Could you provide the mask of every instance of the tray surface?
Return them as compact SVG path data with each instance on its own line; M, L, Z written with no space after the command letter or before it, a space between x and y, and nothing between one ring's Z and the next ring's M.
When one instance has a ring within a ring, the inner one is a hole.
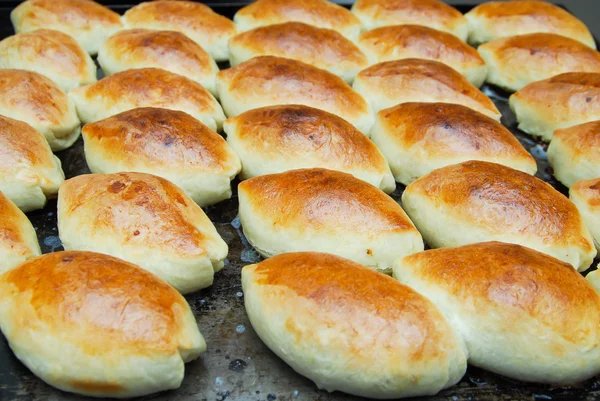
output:
M184 381L179 389L139 398L135 400L186 401L262 400L271 401L313 400L323 401L362 400L339 392L333 393L318 390L312 382L296 373L266 347L253 331L244 310L240 274L242 266L260 261L261 257L250 247L241 230L237 213L237 178L233 183L233 195L231 199L204 209L229 247L229 255L223 270L217 273L212 287L186 296L209 348L201 358L187 364ZM506 378L469 366L466 375L457 385L429 398L423 397L418 400L452 401L499 400L562 400L567 401L600 399L600 376L572 387L554 388L550 386L527 384ZM0 401L18 400L68 401L93 399L59 391L41 381L16 359L0 333ZM536 176L550 183L566 195L568 190L554 179L546 158L547 145L540 143L516 129L516 120L507 103L507 93L485 85L482 89L491 98L503 115L502 123L510 129L537 161L538 169ZM43 254L63 250L58 236L56 217L56 201L52 200L44 209L27 214L36 231ZM83 142L80 137L73 147L55 154L61 159L66 178L89 173L83 153ZM13 34L9 18L10 8L0 7L0 38ZM210 4L218 13L231 17L240 6L222 3L218 5ZM392 196L398 203L405 186L399 184ZM122 12L131 6L119 5L110 7ZM471 7L456 7L464 12Z

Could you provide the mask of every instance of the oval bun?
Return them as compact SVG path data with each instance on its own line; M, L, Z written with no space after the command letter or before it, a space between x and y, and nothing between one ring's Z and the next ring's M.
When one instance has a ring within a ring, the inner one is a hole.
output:
M61 390L96 397L134 397L179 387L184 377L184 363L196 358L207 348L185 299L170 286L151 274L134 265L110 256L89 252L66 251L47 254L24 263L0 277L0 327L16 357L45 382Z
M43 135L26 123L0 115L0 191L25 212L43 208L49 198L55 198L59 188L64 179L64 174L61 168L61 162L52 152Z
M543 140L547 142L551 140L556 129L570 127L591 121L600 120L600 73L586 73L574 72L556 75L548 79L530 83L512 95L509 99L509 104L516 116L519 129L534 136L539 136Z
M347 174L326 169L299 169L277 174L260 176L240 183L238 190L240 219L247 239L263 256L268 257L286 252L305 251L327 252L348 258L364 265L387 271L396 257L423 251L423 242L421 236L399 205L382 191Z
M499 163L533 175L537 170L536 161L525 149L511 132L497 121L464 106L446 103L403 103L378 113L375 124L371 133L371 138L387 159L396 180L406 185L438 168L470 160L480 160Z
M514 0L509 2L499 1L492 1L481 4L473 8L465 15L469 25L469 43L477 45L504 37L543 32L556 34L576 40L594 49L596 48L595 40L585 24L564 9L558 6L545 1L535 1L528 0L522 1Z
M365 31L385 26L405 24L424 25L441 31L450 32L465 42L468 35L468 23L460 11L440 0L357 0L352 7L352 11L361 21Z
M330 391L339 390L351 394L372 398L388 399L433 394L458 382L465 372L466 357L461 340L430 301L391 278L344 259L332 255L315 253L290 253L271 258L258 264L244 267L242 271L242 283L246 310L253 328L268 347L298 372L316 383L319 388Z
M58 227L61 241L65 249L96 251L122 258L151 272L167 282L182 293L189 293L212 285L214 273L222 268L228 252L227 246L203 211L183 191L167 180L148 174L128 172L111 174L90 174L78 176L65 181L59 190L58 207Z
M143 29L177 31L181 32L199 45L205 50L210 53L215 61L224 61L228 60L227 41L237 33L237 29L234 23L227 18L214 12L211 8L201 3L193 1L165 0L159 0L140 3L125 12L122 19L128 29Z
M359 43L373 62L380 62L411 58L418 58L439 61L451 67L463 75L474 85L478 87L482 85L487 75L487 68L484 61L477 51L452 34L436 30L428 27L416 25L393 25L374 29L360 35Z
M225 118L222 108L216 100L202 85L183 76L158 68L144 68L123 71L102 79L96 83L75 89L68 93L76 106L79 115L83 123L95 122L125 111L142 107L156 107L182 111L191 115L213 130L219 130Z
M521 381L567 385L587 379L600 372L600 298L584 278L567 264L542 253L518 245L495 242L487 242L454 248L430 250L400 259L394 264L394 276L433 302L459 331L467 346L470 364Z
M375 113L383 109L407 102L440 102L460 104L471 108L497 120L501 119L501 114L491 99L473 85L462 75L450 67L437 61L413 58L404 59L378 63L360 72L354 81L353 89L363 96L371 105Z
M228 117L235 116L249 110L261 107L288 104L299 104L321 109L344 118L362 132L367 135L373 122L373 116L367 102L346 83L339 77L329 72L296 60L270 56L256 57L230 69L220 71L217 77L217 90L224 109Z
M573 72L591 72L600 73L600 53L577 41L569 38L550 33L533 33L529 34L497 39L479 46L478 50L488 67L487 82L501 87L509 91L517 91L530 83L547 79L562 73Z
M578 210L567 198L547 183L530 175L499 164L481 161L470 161L438 169L410 184L403 193L402 199L405 210L430 246L436 248L460 246L485 241L499 241L523 245L555 257L572 265L581 272L589 267L596 254L591 235L585 226Z
M119 14L100 4L90 0L26 0L17 6L10 14L11 21L16 33L35 31L39 29L51 29L60 31L76 39L87 52L93 55L97 53L102 42L109 36L123 27Z
M346 172L379 188L388 193L394 192L395 185L391 172L383 155L369 139L348 122L339 117L325 111L301 105L284 105L253 109L227 120L223 126L227 136L227 141L240 156L243 168L241 176L243 179L301 168L313 168L318 167Z
M358 46L339 33L331 29L321 28L299 22L287 22L279 24L256 28L239 34L229 41L230 62L233 67L254 57L268 55L295 59L328 71L351 83L358 72L368 65L368 59Z
M99 51L98 60L103 72L106 76L130 69L143 68L160 68L186 77L199 83L214 95L216 94L215 81L216 75L219 70L217 65L208 53L198 44L179 31L159 31L144 29L132 29L121 31L113 35L105 41Z
M210 205L231 197L231 181L241 169L239 157L221 136L188 114L180 111L156 108L138 108L127 111L97 122L85 125L82 130L86 161L92 173L112 173L128 171L143 172L158 175L171 181L182 189L198 204L202 207Z
M257 0L237 11L234 17L234 21L240 31L245 31L259 27L287 22L300 22L321 28L332 29L339 32L346 37L352 40L357 39L361 29L361 21L348 10L342 6L326 0L297 0L293 1L283 0Z
M83 49L75 39L68 35L59 31L46 29L39 29L35 31L17 34L6 38L0 42L0 69L19 69L37 72L49 78L65 91L83 85L96 82L96 66L89 54Z
M80 122L73 101L50 79L36 72L12 69L0 69L0 114L9 117L26 122L36 130L42 133L53 151L59 151L69 147L78 139L80 132Z

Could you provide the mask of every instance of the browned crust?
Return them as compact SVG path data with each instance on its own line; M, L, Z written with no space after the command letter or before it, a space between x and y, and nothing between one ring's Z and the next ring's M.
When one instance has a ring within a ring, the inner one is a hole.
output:
M84 93L86 98L102 97L109 102L116 103L128 98L144 99L148 98L159 99L161 103L167 105L179 102L185 99L201 108L211 109L215 108L215 101L211 94L200 84L185 77L159 68L144 68L122 71L102 79L94 84L87 86Z
M438 59L454 59L466 64L479 65L483 66L485 63L476 50L468 45L452 34L440 31L423 26L415 25L397 25L378 28L366 32L361 35L359 41L362 46L383 57L388 54L393 54L396 49L408 49L419 53L423 58Z
M600 306L600 298L582 276L568 264L547 255L522 246L497 242L487 242L454 248L445 248L427 251L405 257L399 267L405 264L409 269L414 266L414 274L422 280L432 285L442 288L457 299L469 303L473 300L475 308L484 312L489 308L500 308L510 313L518 312L526 314L556 331L569 343L578 343L587 339L590 334L589 329L596 330L600 320L600 316L597 312ZM586 321L592 318L596 323Z
M318 63L330 65L335 65L339 63L354 63L360 66L367 66L367 58L356 45L335 30L320 28L300 22L287 22L279 24L261 27L239 34L230 40L230 46L240 46L251 51L262 53L266 51L283 57L296 58L312 64Z
M172 352L176 350L177 332L181 329L176 309L187 310L186 301L170 286L155 276L134 265L113 257L90 252L68 251L47 254L24 263L0 277L0 283L4 289L1 297L27 296L34 313L49 329L58 332L86 330L87 338L71 338L89 355L102 355L108 349L118 348L137 355L145 355L155 352ZM88 388L77 383L78 388Z
M438 169L408 186L407 191L425 196L436 205L443 205L447 208L452 208L452 214L461 220L474 222L490 231L504 234L511 232L538 237L546 243L569 243L576 244L586 251L593 251L593 246L582 234L584 225L577 209L567 198L547 183L528 174L494 163L479 161L469 161Z
M186 30L195 30L209 33L220 34L234 34L236 31L235 23L227 18L216 13L210 7L198 2L190 1L159 0L141 3L127 11L124 17L127 24L135 27L140 26L146 23L157 22L163 23L171 29L177 27Z
M52 153L44 137L37 131L25 122L16 120L0 115L0 171L16 173L18 169L27 166L31 168L52 169L56 167Z
M296 95L327 103L336 103L338 107L349 113L364 113L369 109L365 100L340 78L329 72L296 60L270 56L263 56L253 58L232 68L218 72L218 79L225 81L231 91L235 92L239 97L249 93L255 96L284 96L279 91L294 91Z
M195 70L202 69L212 71L212 60L209 54L198 44L179 31L161 31L142 29L130 29L121 31L111 36L104 44L111 56L117 59L136 60L163 60L175 63L189 70Z
M136 245L147 247L156 247L167 248L185 257L206 255L205 245L207 238L190 220L189 216L197 206L177 187L165 179L148 174L128 172L126 173L81 175L65 181L60 188L59 197L64 206L63 218L76 218L83 224L88 225L100 232L112 232L120 238L124 246Z
M346 230L354 230L371 233L375 231L379 233L383 231L394 232L416 230L402 209L394 200L378 189L346 173L317 168L292 170L282 173L255 177L239 184L239 190L244 192L255 211L269 217L275 227L301 227L309 225L317 228L342 227Z
M97 122L85 125L81 131L87 144L102 149L103 156L112 160L133 161L137 163L144 162L157 166L171 167L184 164L188 168L200 167L213 171L228 171L232 169L231 153L228 149L228 145L222 137L188 114L180 111L149 107L130 110Z
M30 110L32 118L54 125L61 124L68 109L69 100L67 96L54 82L42 75L34 72L22 70L8 69L0 69L0 105L4 104L9 107L15 109Z

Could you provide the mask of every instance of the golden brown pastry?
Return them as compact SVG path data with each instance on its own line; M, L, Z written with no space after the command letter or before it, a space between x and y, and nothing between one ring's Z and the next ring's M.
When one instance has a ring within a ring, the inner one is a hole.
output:
M96 54L102 42L109 36L123 27L119 14L91 0L26 0L14 9L10 15L13 26L17 33L34 31L38 29L50 29L57 30L69 35L77 40L85 50L91 54Z
M600 250L600 178L595 178L593 179L577 181L571 187L569 193L569 198L576 206L580 212L583 219L593 238L596 249Z
M96 82L96 66L91 58L75 39L57 30L40 29L35 31L17 34L4 39L0 43L0 68L19 69L37 72L49 78L65 91L86 84Z
M575 72L560 74L548 79L531 83L527 85L512 95L509 99L509 104L516 116L519 124L518 128L525 132L539 137L546 142L551 140L556 129L565 128L600 119L600 73L583 73Z
M31 71L8 69L0 69L0 114L9 117L26 122L38 131L42 133L53 151L58 151L70 147L80 135L80 123L73 101L54 82L42 75Z
M138 68L160 68L189 78L201 84L214 95L216 94L215 83L216 74L219 70L217 65L208 53L198 44L180 32L174 31L138 29L120 31L106 40L101 47L98 54L98 61L105 75L111 75L126 70Z
M562 73L573 72L591 72L600 73L600 53L573 39L550 33L533 33L529 34L498 39L482 45L478 49L488 68L487 82L501 87L510 91L518 91L526 85L536 81L544 80Z
M577 181L600 177L600 121L594 121L592 122L579 125L568 128L556 130L547 152L548 161L553 168L555 177L566 186L570 187Z
M123 21L127 28L142 28L147 29L180 31L198 44L205 50L217 61L223 61L228 60L227 41L237 33L237 29L234 23L227 18L216 13L209 7L201 3L193 1L158 0L140 3L128 10L123 17Z
M379 63L372 66L360 72L353 83L353 89L363 96L372 106L374 113L401 103L410 102L443 102L460 104L480 112L492 118L499 120L501 115L492 100L467 80L464 76L445 64L431 60L410 58Z
M287 22L279 24L256 28L233 37L229 42L229 52L231 66L235 66L254 57L268 55L295 59L329 71L339 76L350 84L358 72L368 65L368 59L358 46L339 33L331 29L321 28L299 22Z
M440 0L357 0L352 7L352 12L361 20L364 30L370 30L385 26L405 24L410 24L427 26L442 31L448 32L453 34L465 42L468 34L468 22L461 13L453 7Z
M284 254L242 269L242 279L245 307L253 328L264 343L296 371L316 383L317 387L330 391L336 390L373 399L389 399L434 394L458 382L466 370L466 353L462 341L438 310L429 300L391 278L345 259L327 254L305 252Z
M59 188L64 179L60 161L52 152L43 135L24 122L0 115L0 191L21 209L26 212L43 208L48 198L55 198Z
M41 255L41 251L34 228L26 216L9 198L0 191L0 253L2 256L0 259L0 275L27 260L35 257Z
M123 71L102 79L96 83L78 88L69 92L69 96L75 103L79 116L84 123L94 122L131 109L142 107L157 107L183 111L193 116L213 130L219 130L225 118L221 107L214 97L200 84L185 77L159 68L144 68Z
M77 176L64 182L59 191L58 208L58 227L61 240L65 249L95 251L115 256L136 264L161 278L183 293L189 293L212 285L214 273L222 269L229 249L205 213L179 188L167 180L154 175L132 172L112 174L90 174Z
M468 351L469 364L521 381L567 385L581 381L600 373L600 298L589 283L568 264L534 250L517 245L497 242L487 242L454 248L430 250L397 260L394 265L395 277L433 302L462 336Z
M231 181L241 169L240 159L223 138L196 119L184 112L157 108L136 108L84 126L81 132L85 143L85 157L92 173L112 173L130 171L144 172L157 175L169 180L181 188L198 204L202 207L210 205L231 197Z
M423 251L423 239L401 207L390 197L375 187L345 173L318 168L314 169L300 169L257 177L244 181L238 186L239 214L244 233L250 244L266 258L283 253L302 251L314 251L335 254L382 271L389 271L395 258Z
M411 58L429 59L441 62L453 68L463 75L474 85L478 87L482 85L487 75L487 68L484 61L477 51L462 41L454 35L423 26L413 25L393 25L374 29L360 35L359 43L365 52L373 62L380 62Z
M240 31L245 31L259 27L287 22L301 22L322 28L332 29L337 31L352 40L357 39L361 29L361 21L346 8L326 0L258 0L238 10L233 19Z
M228 142L241 158L243 179L301 168L314 168L318 167L346 172L391 194L395 188L394 178L384 157L374 144L363 134L342 118L321 110L302 105L284 105L267 107L250 110L238 116L230 118L224 124Z
M477 45L501 38L525 34L543 32L556 34L576 40L592 48L596 48L594 39L587 27L578 19L561 7L544 1L538 1L534 2L527 0L525 1L491 1L476 6L465 15L469 25L469 42Z
M90 396L123 398L134 397L179 387L184 377L184 363L195 359L206 350L206 344L199 331L194 317L186 300L171 287L158 278L134 265L110 256L89 252L54 252L28 261L0 277L0 327L16 357L45 382L61 390Z
M547 183L526 173L498 164L481 161L470 161L438 169L410 184L403 193L402 199L404 208L429 245L435 248L452 247L487 241L499 241L518 244L543 252L568 263L582 271L589 267L596 254L591 235L585 226L578 210L567 198Z
M513 134L499 122L461 105L445 103L403 103L391 108L385 109L378 113L371 134L371 139L381 151L389 163L396 180L406 185L438 168L470 160L482 160L505 165L534 175L537 170L536 161L523 147Z
M233 68L220 71L217 76L217 91L225 112L229 117L236 116L246 111L261 107L288 104L299 104L321 109L344 118L364 134L368 134L373 121L373 116L367 102L346 83L339 77L329 72L296 60L270 56L260 56L247 61Z

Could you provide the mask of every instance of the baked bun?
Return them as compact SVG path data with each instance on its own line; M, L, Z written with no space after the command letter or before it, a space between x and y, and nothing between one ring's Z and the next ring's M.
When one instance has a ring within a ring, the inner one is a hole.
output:
M469 25L469 42L477 45L501 38L532 33L552 33L576 40L592 48L596 48L594 39L587 27L581 21L559 6L543 1L533 2L529 0L523 1L492 1L481 4L475 7L465 15Z
M10 68L34 71L49 78L65 91L86 84L96 82L96 66L91 58L75 39L59 31L44 29L40 29L35 31L17 34L4 39L0 43L0 69Z
M227 41L237 33L237 28L231 20L214 12L211 8L201 3L192 1L159 0L157 1L143 2L129 9L123 16L123 22L129 28L143 28L147 29L177 31L181 32L194 41L210 54L217 61L228 61Z
M359 43L373 62L380 62L411 58L425 59L438 61L451 67L463 75L474 85L478 87L482 85L487 75L487 68L484 61L477 51L462 41L454 35L423 26L413 25L397 25L378 28L361 34Z
M183 191L167 180L148 174L128 172L129 173L81 175L65 181L60 189L58 203L58 227L61 240L65 249L91 250L122 258L155 274L184 294L210 286L215 272L222 268L228 252L227 246L203 211Z
M64 174L62 170L60 161L52 152L43 135L24 122L0 115L0 191L21 209L26 212L43 208L48 198L54 198L58 191L59 187L64 180Z
M300 22L322 28L335 30L351 40L356 40L360 34L361 28L361 21L344 7L326 0L257 0L239 10L234 17L234 21L240 31L245 31L259 27L287 22Z
M63 150L71 146L78 139L80 132L80 125L75 106L68 96L54 82L42 75L35 72L10 69L0 69L0 115L6 116L26 122L38 131L42 133L53 151Z
M422 251L424 247L422 237L400 206L390 197L375 187L345 173L322 169L300 169L277 174L260 176L240 183L238 187L239 214L244 233L250 244L265 258L287 252L308 251L326 252L347 258L363 265L386 271L390 269L395 258Z
M373 116L367 102L339 77L329 72L296 60L270 56L260 56L247 61L233 68L220 71L217 76L217 91L227 117L236 116L246 111L261 107L288 104L298 104L313 107L327 111L343 118L365 134L369 133L373 120Z
M569 193L570 200L574 203L580 212L584 222L593 237L596 248L600 250L600 178L578 181L571 186Z
M38 29L51 29L63 32L76 39L86 51L92 54L96 54L102 42L109 36L123 27L119 14L91 0L28 0L23 2L12 11L10 15L13 26L17 33L34 31Z
M509 98L509 104L516 116L519 129L532 135L539 136L546 142L551 140L556 129L568 127L600 119L600 73L564 73L548 79L528 84Z
M453 7L440 0L357 0L352 7L352 12L361 20L364 30L370 30L385 26L405 24L410 24L427 26L442 31L448 32L453 34L465 42L468 35L468 22L460 12Z
M402 200L404 208L429 245L434 248L452 247L493 240L523 245L555 257L572 265L580 271L589 267L596 254L592 239L577 209L565 196L543 181L530 175L499 164L481 161L469 161L438 169L410 184L403 193Z
M294 169L319 167L346 172L379 188L388 193L394 192L395 183L389 167L384 157L372 142L349 123L339 117L321 110L299 105L284 105L267 107L250 110L236 117L229 118L224 125L228 142L241 158L242 166L241 177L245 179L266 174L272 174Z
M87 123L94 122L128 110L143 107L157 107L183 111L196 118L213 130L219 130L225 118L222 108L216 100L202 85L183 76L158 68L143 68L123 71L102 79L96 83L71 90L69 94L77 107L77 111L82 122Z
M480 46L478 50L488 67L487 82L498 86L510 91L516 91L533 82L544 80L562 73L573 72L600 72L600 53L575 40L549 33L533 33L524 35L498 39Z
M2 257L0 261L0 274L4 273L28 259L41 255L41 252L35 231L31 223L22 211L8 198L0 190L0 253Z
M379 63L359 72L352 87L369 102L375 113L383 109L407 102L443 102L461 104L471 108L497 120L501 119L501 114L490 98L473 85L462 75L450 67L437 61L420 59L404 59Z
M369 62L365 54L352 42L339 33L330 29L320 28L300 22L287 22L285 23L260 27L237 35L229 41L230 64L235 66L254 57L270 55L298 60L328 71L351 83L358 72L367 66Z
M457 383L464 374L466 367L466 353L461 340L436 307L424 297L393 279L345 259L331 255L307 252L280 255L257 264L243 267L242 274L245 308L253 328L264 343L297 372L315 382L318 387L330 391L336 390L369 398L386 399L434 394Z
M403 103L391 108L385 109L378 113L370 137L384 155L390 166L396 180L406 185L438 168L470 160L482 160L505 165L534 175L537 170L536 161L523 147L513 134L499 122L461 105L445 103Z
M600 372L600 297L582 276L565 263L537 251L517 245L498 242L488 242L453 248L430 250L397 260L394 264L394 277L433 302L462 336L468 350L469 364L521 381L567 385L590 378Z
M201 84L214 95L216 94L215 83L216 74L219 70L217 65L208 53L198 44L180 32L174 31L158 31L143 29L122 30L106 40L101 47L98 54L98 61L105 75L110 75L126 70L140 68L160 68L184 76Z
M179 387L184 377L184 363L193 360L206 350L206 344L199 331L194 317L186 300L171 287L156 277L134 265L112 257L95 253L70 251L51 253L26 262L0 277L0 327L16 357L45 382L61 390L97 397L133 397Z
M85 144L85 157L92 173L111 173L133 171L155 174L173 182L202 207L230 198L232 194L230 182L241 170L240 159L222 137L188 114L180 111L156 108L139 108L124 112L97 122L85 125L81 131Z
M592 122L583 124L564 129L556 130L547 152L548 160L554 171L554 176L567 187L571 187L576 181L600 177L600 121L594 121Z

